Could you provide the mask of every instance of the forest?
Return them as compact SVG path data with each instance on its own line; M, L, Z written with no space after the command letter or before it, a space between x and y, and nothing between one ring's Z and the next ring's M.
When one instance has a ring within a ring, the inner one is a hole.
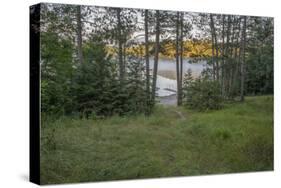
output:
M273 18L252 16L139 9L58 4L44 4L40 5L40 57L41 79L41 166L42 184L60 183L174 176L273 170L273 122L274 42L274 27Z

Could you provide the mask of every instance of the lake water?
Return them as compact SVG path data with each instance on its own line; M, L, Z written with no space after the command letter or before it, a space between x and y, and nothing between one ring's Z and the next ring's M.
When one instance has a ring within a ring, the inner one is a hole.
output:
M206 68L206 62L205 60L201 60L196 63L190 63L191 61L192 60L188 58L183 60L183 73L184 73L190 68L194 74L198 75L198 73L199 75L205 66ZM167 71L172 71L176 72L176 63L175 59L159 59L158 66L158 71L164 71L169 70ZM154 62L153 58L150 58L150 68L153 69Z
M165 97L173 95L176 95L177 90L176 73L176 64L174 59L159 59L158 68L157 82L156 85L157 89L156 92L157 96L161 97ZM183 76L189 68L193 71L192 72L193 77L197 77L206 66L206 61L202 60L196 63L190 63L190 59L184 59L183 62ZM153 71L153 62L154 64L153 58L150 58L150 67Z

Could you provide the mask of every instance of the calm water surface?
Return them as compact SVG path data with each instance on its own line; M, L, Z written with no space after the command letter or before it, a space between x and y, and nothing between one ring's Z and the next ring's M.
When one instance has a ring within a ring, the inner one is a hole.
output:
M171 59L159 59L158 68L157 85L156 83L157 88L156 95L160 97L166 97L174 95L176 95L177 90L177 86L175 78L176 72L176 65L175 60ZM184 59L183 62L183 74L190 68L192 71L192 76L197 77L206 66L206 61L202 60L196 63L190 63L190 59ZM153 71L153 58L150 58L150 67Z

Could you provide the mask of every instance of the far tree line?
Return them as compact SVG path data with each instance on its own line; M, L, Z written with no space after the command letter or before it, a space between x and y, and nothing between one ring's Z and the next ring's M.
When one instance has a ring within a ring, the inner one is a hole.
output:
M273 94L273 19L271 18L202 13L193 13L170 11L86 6L53 4L41 4L41 80L42 112L61 115L72 114L78 114L83 117L92 115L94 117L143 113L149 115L157 102L156 89L159 55L172 54L176 64L177 94L177 105L187 105L194 104L194 99L210 101L215 104L225 100L237 100L244 101L244 95ZM204 50L210 53L198 53L196 57L192 58L193 63L202 59L206 60L208 65L199 78L193 78L191 71L183 72L183 66L187 52L197 47L198 42L205 43ZM185 45L188 42L195 44L194 47ZM214 105L208 103L207 108L212 109ZM153 59L153 70L150 64L151 56Z

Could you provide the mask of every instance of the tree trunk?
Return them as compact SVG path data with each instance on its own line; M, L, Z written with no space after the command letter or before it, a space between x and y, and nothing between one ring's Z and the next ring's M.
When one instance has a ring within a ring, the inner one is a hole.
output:
M122 46L123 42L122 40L122 36L121 29L122 31L121 20L121 9L119 8L117 8L117 30L118 50L119 66L119 72L120 70L119 74L121 82L123 79L124 81L124 75L125 69L124 71L123 56L123 51Z
M212 72L213 76L213 80L216 80L216 65L214 60L215 52L214 53L215 49L214 42L214 37L212 29L212 26L211 28L211 36L212 50L212 59L213 73Z
M177 104L179 107L180 103L180 77L179 62L179 12L177 12L176 23L176 71L177 87Z
M159 53L159 49L160 43L159 45L160 40L159 42L160 32L160 15L159 10L156 10L156 27L155 50L154 60L153 75L152 92L152 101L154 104L156 92L156 88L157 74Z
M121 37L123 37L122 41L123 45L122 50L124 51L122 52L123 58L123 62L122 60L123 66L123 76L126 77L126 70L125 72L126 68L126 45L127 39L125 34L124 36Z
M235 24L237 28L236 29L236 35L234 31L233 34L233 46L234 50L233 59L233 72L231 84L231 93L233 96L234 98L234 91L238 88L236 87L237 85L238 75L239 65L238 48L239 44L240 30L240 20L238 17L236 20L236 24ZM235 43L234 41L235 39Z
M213 80L216 80L216 66L214 58L215 56L215 52L214 37L213 32L211 32L212 38L212 59L213 73L212 72L213 76Z
M181 13L180 22L180 75L179 94L180 98L179 96L180 102L179 100L179 105L182 105L182 100L183 94L182 90L183 78L183 53L184 49L183 42L183 25L184 13Z
M225 55L225 15L223 15L222 18L222 38L221 53L222 60L221 69L221 92L223 99L225 95L225 87L224 83L225 75L225 61L224 63L225 59L224 57Z
M229 88L228 92L231 98L233 98L233 92L232 94L233 88L233 84L235 69L235 58L236 58L234 53L233 53L235 49L234 44L235 32L237 28L237 21L235 17L236 16L233 16L232 25L231 40L230 45L231 43L230 50L230 54L229 54L231 62L230 60L230 69Z
M240 101L244 101L244 97L245 91L244 93L245 88L244 87L245 71L245 55L246 39L246 16L244 16L243 23L242 43L242 54L241 71L241 80L240 97Z
M147 111L149 108L151 95L150 97L150 75L149 58L149 49L148 32L148 10L145 10L145 25L144 23L145 27L145 54L146 70L146 94L147 100L146 98L147 102Z
M213 37L214 42L214 46L216 54L215 56L216 56L215 60L216 68L216 79L219 80L219 71L220 67L219 69L218 56L219 52L217 42L217 38L216 31L214 23L213 16L214 15L210 14L211 26L211 30Z
M82 43L82 29L81 14L81 6L77 6L76 8L76 12L77 26L77 42L78 56L78 60L81 65L83 62L83 58Z
M229 97L229 85L230 81L229 81L231 77L229 76L231 75L230 68L230 50L230 42L231 26L231 17L232 16L228 15L227 22L226 40L225 50L224 54L225 58L225 77L224 82L225 92L225 96Z

